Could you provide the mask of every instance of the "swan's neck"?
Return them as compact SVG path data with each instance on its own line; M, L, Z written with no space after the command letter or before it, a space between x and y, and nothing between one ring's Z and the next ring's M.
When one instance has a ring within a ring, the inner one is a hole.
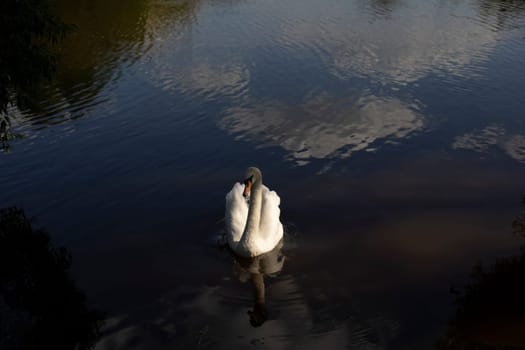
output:
M246 224L241 240L241 244L246 247L249 247L253 245L253 242L259 231L260 221L261 217L262 197L262 182L259 180L255 180L253 184L250 192L250 201L247 220Z
M262 273L259 273L255 274L251 274L251 279L253 286L254 298L255 304L259 304L264 305L265 303L265 291L264 278Z

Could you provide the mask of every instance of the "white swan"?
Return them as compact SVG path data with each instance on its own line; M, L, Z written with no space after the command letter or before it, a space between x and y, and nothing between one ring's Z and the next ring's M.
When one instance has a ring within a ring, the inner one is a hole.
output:
M271 251L279 243L283 236L283 227L279 219L280 213L279 205L281 200L275 191L270 191L267 187L263 185L261 171L257 168L251 167L247 169L244 185L239 183L235 183L232 189L226 196L226 207L225 218L227 233L228 244L235 253L244 257L253 257ZM246 198L249 194L249 204L247 203Z

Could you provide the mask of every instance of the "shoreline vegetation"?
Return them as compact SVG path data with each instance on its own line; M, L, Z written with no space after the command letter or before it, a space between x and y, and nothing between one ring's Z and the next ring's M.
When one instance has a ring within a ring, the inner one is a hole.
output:
M33 226L34 220L28 218L23 210L15 207L0 209L0 349L46 349L69 350L76 349L85 350L93 348L100 336L100 329L103 325L104 313L88 308L84 292L77 287L69 272L72 260L71 252L64 247L54 247L48 231Z
M437 349L525 349L525 341L523 337L525 306L522 299L525 292L525 244L517 255L499 258L488 266L478 263L473 266L468 283L464 287L462 291L451 288L451 292L455 297L456 310L449 321L447 334L438 341ZM524 208L522 212L512 223L512 234L525 238L525 196L522 200Z

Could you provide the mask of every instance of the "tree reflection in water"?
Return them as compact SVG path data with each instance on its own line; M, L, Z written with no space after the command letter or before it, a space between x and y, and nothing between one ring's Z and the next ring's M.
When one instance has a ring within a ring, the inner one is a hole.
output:
M172 31L174 27L190 18L198 4L198 0L168 1L162 2L145 0L129 1L80 0L73 3L65 0L5 0L0 3L0 74L0 152L9 150L11 141L27 135L12 131L11 122L18 120L17 124L27 124L37 126L61 124L90 114L95 106L108 102L108 96L101 92L112 81L120 77L122 69L135 62L149 50L162 31Z
M9 141L21 136L10 132L12 113L9 107L16 106L20 109L35 107L35 87L42 82L51 80L56 68L56 58L51 52L52 47L71 30L71 26L65 24L62 20L51 13L48 1L44 0L3 0L0 4L0 55L0 151L9 151Z
M465 287L464 291L458 295L456 301L457 309L450 322L446 336L438 342L438 349L525 349L525 304L523 300L525 293L525 244L521 249L520 255L498 259L489 269L485 268L480 264L475 265L471 274L471 280ZM523 213L513 221L512 225L514 233L525 237L525 208ZM522 201L525 207L525 196Z
M0 349L91 349L98 339L103 315L99 312L91 310L87 307L84 293L76 287L74 282L68 275L68 270L71 264L71 255L65 247L53 248L49 235L44 229L33 229L31 220L27 218L23 210L16 208L0 208Z

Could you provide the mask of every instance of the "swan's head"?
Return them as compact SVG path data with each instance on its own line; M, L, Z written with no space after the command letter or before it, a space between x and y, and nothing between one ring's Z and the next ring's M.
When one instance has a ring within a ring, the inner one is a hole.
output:
M263 303L256 302L254 306L254 307L253 311L248 311L248 314L250 318L250 324L254 327L259 327L266 321L268 316L265 304Z
M243 192L243 196L246 197L250 194L251 188L254 183L261 183L262 181L262 176L261 172L258 168L254 167L249 167L246 172L244 183L245 187Z

